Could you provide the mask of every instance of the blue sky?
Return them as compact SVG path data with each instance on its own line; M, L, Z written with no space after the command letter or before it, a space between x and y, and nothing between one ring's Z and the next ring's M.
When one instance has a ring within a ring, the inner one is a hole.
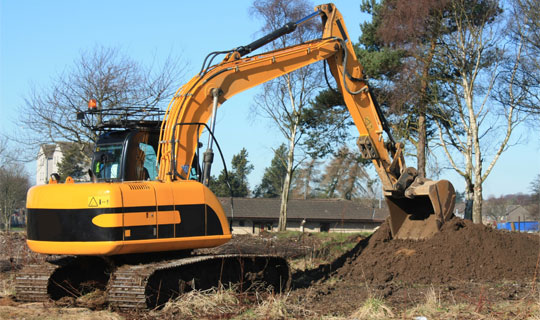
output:
M251 1L114 1L22 0L16 1L0 0L0 112L0 133L6 133L14 130L18 110L24 103L24 96L28 94L32 85L39 87L48 87L56 75L71 67L82 52L97 46L107 46L119 48L135 60L147 64L164 59L168 55L179 56L188 66L187 77L178 81L179 86L198 72L205 56L212 51L230 49L250 42L257 38L261 22L250 17L248 11ZM216 134L228 161L244 146L248 151L250 160L256 167L249 180L252 187L259 182L263 172L273 155L272 149L284 141L277 130L267 120L249 115L255 88L230 99L219 111ZM540 146L538 134L525 129L521 131L524 143L514 147L505 153L484 185L485 196L520 192L529 193L529 182L540 172ZM359 1L338 0L334 2L343 15L352 40L356 40L360 34L359 24L366 16L359 11ZM458 190L463 190L463 181L449 170L440 177L451 180ZM31 175L35 174L34 164L28 164L28 170Z

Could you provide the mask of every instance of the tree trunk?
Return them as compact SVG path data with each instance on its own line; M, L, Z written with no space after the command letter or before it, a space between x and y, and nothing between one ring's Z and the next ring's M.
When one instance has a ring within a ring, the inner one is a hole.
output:
M287 169L283 185L281 197L280 214L279 216L278 231L285 231L287 223L287 208L289 193L292 177L293 172L294 154L294 144L296 136L297 125L295 124L292 129L291 136L289 142L289 149L287 157Z
M420 111L418 121L418 132L417 153L417 173L419 178L426 178L426 151L427 143L426 114L425 108Z
M472 130L474 134L473 139L473 144L475 153L475 157L474 159L475 163L474 172L474 186L473 190L474 192L473 215L473 222L481 224L483 219L482 218L482 183L483 185L482 172L483 169L482 164L482 156L479 139L478 132L478 127L475 120L474 125L470 125L475 129Z
M310 161L308 166L307 171L304 178L304 188L303 199L306 200L311 190L309 184L310 186L311 179L315 164L316 160L313 156Z
M417 156L417 169L418 177L422 178L426 178L426 161L427 139L427 123L426 119L428 100L429 102L428 91L428 80L429 74L436 48L436 42L433 38L430 43L430 48L423 67L420 90L420 99L418 109L419 109L418 128Z
M474 194L474 186L472 183L471 179L467 177L464 177L466 182L465 191L465 204L464 215L464 219L470 220L472 221L473 220L473 216Z
M4 230L7 229L7 209L5 204L4 203L2 214L2 222Z
M474 193L472 213L473 222L476 223L481 224L482 222L482 201L483 203L482 194L482 183L476 183L474 187Z

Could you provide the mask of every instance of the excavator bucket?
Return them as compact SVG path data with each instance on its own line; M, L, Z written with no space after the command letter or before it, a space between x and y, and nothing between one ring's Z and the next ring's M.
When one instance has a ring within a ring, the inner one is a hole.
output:
M390 226L393 239L405 239L420 240L430 238L440 230L441 226L453 216L455 200L455 191L452 185L449 181L445 180L435 181L425 180L417 184L413 183L406 191L406 197L400 197L386 196L386 201L388 205L390 214Z

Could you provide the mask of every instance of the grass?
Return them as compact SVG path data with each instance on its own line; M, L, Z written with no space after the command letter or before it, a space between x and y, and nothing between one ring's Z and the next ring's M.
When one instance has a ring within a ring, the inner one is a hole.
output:
M10 230L6 230L2 229L2 232L25 232L26 230L26 228L24 227L11 227Z
M372 234L372 232L357 232L353 233L337 232L311 232L289 231L282 231L274 233L278 239L289 238L299 238L306 235L312 236L322 240L329 241L344 241L349 238L353 236L357 236L366 237Z
M292 302L288 293L277 295L269 295L262 299L258 299L256 307L252 309L252 311L248 317L241 316L240 319L286 319L303 318L315 316L315 313L305 308L304 305Z
M239 293L232 289L227 289L222 288L202 291L192 291L172 301L168 302L162 310L156 310L151 312L151 316L155 318L188 319L219 319L224 318L229 319L282 319L309 318L316 315L316 314L306 309L304 305L292 302L288 293L276 295L267 292L257 293L253 296Z
M0 280L0 297L5 297L14 296L15 294L15 274L11 273L13 274L10 274L6 277L2 277Z
M251 296L238 293L231 289L218 289L202 291L193 291L167 303L164 309L128 316L128 319L238 319L323 319L327 320L364 319L369 320L392 319L417 319L423 317L431 319L519 319L540 320L540 296L536 293L535 299L527 299L507 301L501 301L489 305L481 310L477 310L477 305L473 300L469 303L458 303L442 300L437 289L429 288L422 299L414 306L407 309L398 309L390 305L388 301L376 296L371 296L359 302L359 308L350 314L334 315L313 312L304 301L297 301L288 293L277 295L262 293ZM36 304L31 307L16 307L0 306L0 318L13 319L71 319L76 320L99 319L122 319L120 315L106 311L93 311L83 308L61 308Z
M330 263L343 254L354 248L358 244L358 239L362 239L370 235L372 232L345 233L341 232L324 232L304 233L297 231L285 231L274 233L278 240L290 239L294 239L305 242L308 248L303 256L294 259L290 259L289 262L293 270L305 270L315 268L322 264Z
M231 290L205 291L194 291L167 304L165 308L152 313L153 318L212 319L324 319L330 320L355 319L377 320L384 319L414 319L423 317L429 319L523 319L540 320L540 300L535 301L525 300L500 302L478 311L476 303L455 303L441 300L439 292L434 288L430 288L425 294L424 299L411 308L401 310L392 307L383 299L372 295L360 303L360 307L350 314L340 316L325 314L320 314L313 311L301 301L294 301L288 293L278 295L268 294L257 295L251 299L247 299L242 295Z
M521 300L513 301L503 301L491 304L487 307L479 309L477 303L459 303L441 302L437 305L433 305L433 301L428 300L423 303L417 305L413 308L402 311L402 314L395 318L404 318L411 319L422 316L428 319L523 319L540 320L540 301Z
M235 314L244 309L235 290L231 289L220 288L218 289L211 289L202 291L194 290L187 293L174 300L167 303L163 309L156 313L166 314L174 318L185 319L197 319L212 316L225 317L226 315Z
M369 320L388 319L395 316L391 308L385 304L384 300L374 297L370 297L365 300L362 306L357 310L351 314L350 318L355 319L364 319Z

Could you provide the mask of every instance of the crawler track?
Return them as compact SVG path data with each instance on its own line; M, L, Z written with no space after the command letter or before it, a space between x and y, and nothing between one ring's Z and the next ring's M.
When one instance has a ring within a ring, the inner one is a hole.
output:
M125 265L117 269L111 277L108 287L108 299L110 306L118 308L153 308L162 305L170 299L194 289L207 289L221 285L234 285L241 291L251 290L258 286L278 291L289 289L291 276L289 266L284 258L272 256L240 255L214 255L210 256L198 256L172 261L143 265Z
M50 300L58 300L64 296L76 297L81 296L96 289L104 290L109 279L109 275L114 268L109 261L98 257L80 257L68 256L40 264L29 265L25 267L17 273L15 286L16 292L16 299L20 301L31 302L38 302Z
M93 289L107 289L107 303L112 307L122 309L139 309L159 307L172 298L195 289L203 290L219 286L231 286L242 291L261 289L279 291L290 288L291 274L287 261L283 257L262 255L234 254L224 254L222 255L205 255L138 264L124 264L117 267L111 265L111 260L104 260L99 258L77 257L61 264L50 263L25 267L16 277L16 298L21 301L38 301L57 300L64 296L77 297Z
M44 264L36 265L30 265L23 268L16 276L16 284L15 286L17 299L21 301L34 302L45 301L49 299L48 288L49 280L54 271L61 266L48 263Z

